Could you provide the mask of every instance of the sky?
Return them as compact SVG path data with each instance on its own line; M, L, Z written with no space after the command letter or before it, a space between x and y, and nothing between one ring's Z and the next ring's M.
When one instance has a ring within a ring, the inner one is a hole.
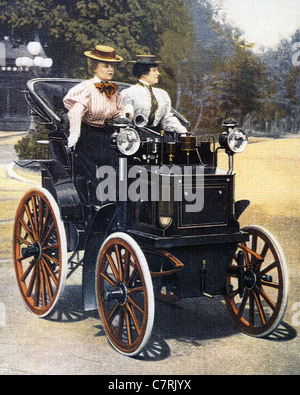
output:
M238 27L245 32L244 37L248 43L257 43L253 50L259 51L260 47L275 48L283 38L287 38L294 34L297 29L300 29L300 0L212 0L212 2L221 5L222 13L226 15L226 19L233 25Z

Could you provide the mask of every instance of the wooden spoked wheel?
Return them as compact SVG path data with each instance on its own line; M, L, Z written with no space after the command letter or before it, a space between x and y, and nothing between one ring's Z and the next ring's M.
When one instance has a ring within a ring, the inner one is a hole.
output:
M273 236L263 228L255 226L250 226L243 229L244 231L249 233L249 241L240 245L232 261L229 266L227 277L227 286L232 288L230 294L225 297L226 305L230 315L234 321L243 332L251 336L258 337L264 337L270 334L277 328L281 321L286 310L288 294L288 279L285 261L282 251Z
M115 349L121 353L128 356L133 356L139 354L145 347L150 337L152 330L154 318L154 298L152 282L146 259L142 251L133 238L124 233L119 232L111 235L104 242L100 250L97 262L96 277L96 288L98 308L104 329L110 342Z
M32 189L26 193L21 200L17 209L15 220L13 238L14 265L19 288L27 309L33 314L40 317L45 317L51 312L56 304L65 284L67 269L67 250L65 230L63 223L60 218L59 209L56 202L50 193L43 189Z

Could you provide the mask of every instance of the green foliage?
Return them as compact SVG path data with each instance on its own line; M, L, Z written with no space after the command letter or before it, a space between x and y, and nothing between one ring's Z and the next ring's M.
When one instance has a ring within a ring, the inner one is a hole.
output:
M137 53L159 53L170 36L167 32L186 36L188 28L185 8L183 0L154 0L150 1L126 0L75 0L68 6L66 1L52 0L43 1L37 0L15 0L15 6L10 8L3 12L0 22L1 29L10 28L10 33L26 42L38 35L48 55L54 59L57 74L64 77L86 77L86 59L83 54L84 50L91 49L98 43L114 46L122 57L127 61L134 59ZM125 62L119 68L118 78L123 79L131 74L129 64ZM177 39L177 46L181 52L186 40L182 44Z
M237 117L241 125L250 116L270 125L273 119L292 117L292 129L297 130L300 126L299 114L300 86L299 68L293 68L291 62L293 54L290 40L283 41L277 49L259 57L252 52L251 45L240 40L241 32L224 21L216 19L217 11L208 0L31 0L0 0L0 31L2 36L7 35L24 44L38 36L48 56L54 59L54 75L63 77L88 78L86 59L82 52L100 43L113 46L125 60L117 68L115 78L119 80L134 82L129 61L135 59L136 54L147 53L156 55L163 60L161 71L162 76L160 86L169 92L174 107L189 119L194 130L209 132L219 130L222 120L230 116ZM292 42L300 42L300 30L292 38Z
M21 139L14 147L19 158L20 159L49 159L50 155L49 154L49 150L48 145L42 144L37 141L47 141L48 137L47 133L44 128L38 125L37 130L28 132L28 135Z

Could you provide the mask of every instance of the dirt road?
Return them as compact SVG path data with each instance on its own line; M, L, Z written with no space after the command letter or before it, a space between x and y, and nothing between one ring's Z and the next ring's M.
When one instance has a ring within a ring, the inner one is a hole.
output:
M300 288L299 284L300 220L299 204L300 200L300 139L270 140L250 144L245 152L235 157L236 183L236 199L250 199L252 204L241 218L242 225L255 224L268 228L277 238L285 253L289 270L290 288L288 308L283 323L269 339L251 338L239 332L232 322L221 298L184 300L172 305L156 302L156 315L153 334L150 346L144 354L135 359L125 357L119 354L109 346L97 314L87 314L82 310L81 289L81 272L77 272L68 280L67 287L58 311L48 319L37 319L26 312L21 299L14 276L11 247L11 235L14 215L18 200L30 186L14 180L7 180L5 170L6 154L9 146L11 152L12 140L0 139L0 146L0 374L94 374L150 375L246 374L300 374L300 342L298 334L300 323ZM227 167L226 158L221 158L221 162Z

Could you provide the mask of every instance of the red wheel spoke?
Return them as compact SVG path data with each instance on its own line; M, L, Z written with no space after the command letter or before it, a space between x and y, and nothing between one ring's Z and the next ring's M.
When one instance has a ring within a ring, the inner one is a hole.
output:
M243 316L245 308L246 305L249 297L248 291L246 291L238 310L237 316L239 319Z
M101 275L101 277L105 279L108 283L114 287L118 286L117 285L117 283L107 274L103 273L99 274Z
M270 248L268 243L265 243L265 244L262 250L260 255L261 255L262 258L266 258L265 257L269 249Z
M38 222L37 213L37 208L36 203L35 196L32 196L31 199L33 211L34 219L34 224L35 232L38 239L39 236Z
M128 290L128 294L130 294L138 292L143 292L144 290L144 288L142 287L138 287L134 288L129 288Z
M52 279L56 287L58 286L59 281L57 277L55 275L53 271L49 266L46 260L42 257L42 260L48 273Z
M263 286L269 287L272 288L279 290L280 289L280 285L276 283L272 282L268 282L266 281L260 280L260 284Z
M140 307L129 295L128 298L128 302L131 304L143 314L145 313L145 312L142 307Z
M130 254L128 250L125 250L124 259L123 279L124 283L128 283L129 272L130 264L130 258L131 258Z
M129 287L133 285L132 284L134 281L138 273L138 269L139 268L135 267L129 278L127 283Z
M55 229L55 225L54 221L53 221L44 239L41 243L42 247L43 246L50 236Z
M41 197L39 199L39 207L38 205L39 209L38 222L38 227L39 237L43 236L42 235L43 218L43 201Z
M252 289L253 300L254 298L257 307L262 324L263 325L265 325L267 323L267 319L260 299L258 294L253 290Z
M59 248L59 243L54 243L56 244L47 245L49 246L42 247L42 251L45 251L51 249L55 249Z
M22 244L24 244L28 246L32 244L31 243L20 236L17 236L16 239L18 241Z
M39 265L36 265L37 270L36 271L35 287L35 291L34 302L35 306L38 306L39 302L40 294L40 270Z
M49 254L43 253L43 256L48 259L54 263L58 266L60 265L60 263L55 257L51 256L47 255Z
M28 220L30 224L32 233L35 240L39 239L38 238L38 236L36 232L35 226L32 219L32 214L28 205L26 204L24 205Z
M252 242L251 249L253 252L257 252L257 237L258 236L254 235L252 237ZM253 255L251 255L251 264L254 264L255 262L255 256Z
M117 303L115 307L109 316L108 318L108 322L111 323L114 319L118 313L120 309L120 305L118 304Z
M32 242L33 244L35 241L34 236L32 232L27 225L23 219L24 218L19 218L19 220L21 224L26 232L27 236L28 235Z
M114 247L117 259L118 270L119 274L119 281L123 282L123 271L121 259L120 254L120 252L117 244L116 243Z
M44 233L47 225L50 214L50 210L48 205L46 208L46 211L44 219L42 222L42 228L40 234L40 238L42 241Z
M273 263L269 265L264 269L259 272L259 277L261 277L265 274L278 267L278 262L273 262Z
M40 264L40 271L41 287L42 301L43 307L45 307L47 303L46 290L45 278L43 270Z
M54 292L53 294L53 289L51 283L46 269L43 261L41 261L42 269L45 278L46 284L50 298L51 299L53 298Z
M33 268L36 262L33 260L29 265L28 267L21 277L21 281L25 281L28 276Z
M111 268L114 276L116 280L116 282L119 282L120 280L119 274L114 263L112 258L110 254L108 252L106 255L107 262L108 260L109 265Z
M37 274L37 265L35 265L34 268L33 273L32 273L29 285L27 289L26 296L29 297L31 296L33 289Z
M253 327L255 323L254 324L255 318L255 312L254 297L252 292L249 292L249 322L252 327Z
M266 302L273 311L274 311L276 307L274 303L272 301L263 290L263 289L257 286L256 289L255 289L258 294L261 295L261 296Z
M138 336L141 332L141 329L139 323L135 314L131 306L130 307L128 303L126 303L125 306L127 309L129 313L133 323L135 327L138 334Z
M131 345L132 343L132 338L131 327L130 318L129 314L127 310L124 311L126 320L127 333L128 339L128 344Z

